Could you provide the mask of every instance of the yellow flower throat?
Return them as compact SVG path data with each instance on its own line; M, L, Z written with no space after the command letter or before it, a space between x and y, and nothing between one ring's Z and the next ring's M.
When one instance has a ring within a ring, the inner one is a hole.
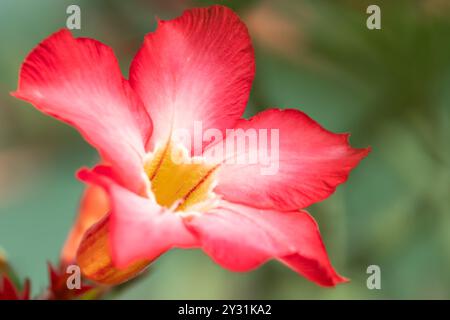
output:
M155 152L150 155L149 159L145 162L144 169L151 182L151 188L158 203L162 206L178 211L196 210L201 209L208 205L208 200L214 200L214 194L212 190L214 187L214 177L218 164L209 164L199 158L194 158L190 156L184 146L169 141L165 146L155 148Z

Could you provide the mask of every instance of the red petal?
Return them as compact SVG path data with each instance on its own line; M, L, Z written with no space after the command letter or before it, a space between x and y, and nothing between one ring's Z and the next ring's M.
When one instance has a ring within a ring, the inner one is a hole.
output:
M95 40L83 38L74 39L68 30L61 30L45 40L34 49L25 60L20 71L18 90L13 95L31 103L41 111L76 127L87 140L98 149L104 158L113 164L122 178L122 182L137 191L142 187L141 169L142 169L141 159L144 153L144 144L151 132L151 122L139 99L132 90L128 83L122 76L116 59L111 49L105 45Z
M227 200L261 208L283 210L295 210L299 208L304 208L316 202L323 200L333 193L338 185L346 181L350 172L368 153L370 149L355 149L350 147L347 134L335 134L326 130L302 112L295 110L279 110L271 109L260 113L249 120L241 120L236 127L244 130L251 129L269 129L278 129L279 141L278 149L269 143L272 136L268 135L268 144L247 146L242 152L235 154L227 154L228 158L235 159L233 164L224 164L219 172L218 185L215 190ZM279 159L274 158L272 170L269 163L237 164L236 159L246 156L251 152L269 155L277 149L279 153Z
M21 294L19 291L11 280L7 275L2 275L4 276L0 278L0 300L29 300L30 298L30 281L27 279L25 280L23 288L23 292Z
M203 130L210 128L222 129L231 128L243 113L248 99L255 68L253 50L247 29L234 12L224 6L214 6L207 8L200 8L185 11L181 17L168 21L159 21L157 31L147 35L143 45L133 61L130 70L130 84L140 95L154 123L154 133L151 139L152 146L159 141L165 142L172 130L182 129L193 130L194 121L201 121Z
M26 279L24 283L22 295L22 300L30 300L31 284L30 280L28 279Z
M0 288L0 300L20 300L19 295L13 283L9 278L8 276L4 275L2 279L2 285Z
M80 289L69 289L67 285L67 281L70 275L64 270L65 266L61 266L58 268L56 268L49 263L48 264L48 270L49 274L50 282L48 289L48 293L47 300L71 300L76 298L82 295L94 287L87 285L82 282Z
M321 265L318 261L314 259L310 259L299 254L294 254L281 258L280 261L295 271L301 274L308 279L322 286L334 286L340 283L348 282L350 280L341 276L334 271L330 272L329 271L330 266L325 266Z
M226 202L222 202L220 207L210 212L193 218L188 224L193 231L197 233L203 249L214 261L223 267L235 271L248 271L257 267L271 258L279 259L297 272L320 285L327 286L333 286L346 280L335 272L329 260L316 223L307 212L279 212L271 210L262 210Z

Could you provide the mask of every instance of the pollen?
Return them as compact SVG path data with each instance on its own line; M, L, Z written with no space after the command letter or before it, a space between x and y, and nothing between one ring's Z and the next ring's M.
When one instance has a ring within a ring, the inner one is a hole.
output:
M218 168L217 164L208 163L200 157L191 157L186 148L182 145L171 141L160 147L156 147L154 152L148 156L144 166L145 171L151 183L151 188L157 202L162 206L173 209L175 211L195 211L205 209L213 202L216 197L213 191L215 184L215 175Z

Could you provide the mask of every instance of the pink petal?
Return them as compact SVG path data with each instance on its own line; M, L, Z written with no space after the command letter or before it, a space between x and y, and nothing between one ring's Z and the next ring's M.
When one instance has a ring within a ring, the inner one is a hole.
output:
M136 261L144 259L151 261L169 249L176 247L186 248L196 246L197 240L185 226L181 216L160 206L153 200L139 196L125 188L115 183L100 170L94 169L94 172L84 169L79 172L79 176L82 180L100 185L105 188L109 195L111 204L110 229L110 241L112 257L114 264L119 268L124 268Z
M240 152L227 154L228 159L232 159L232 163L223 165L219 172L218 185L215 190L227 200L261 208L283 210L293 210L306 207L316 202L323 200L333 193L338 185L346 181L350 172L368 153L370 149L353 149L348 142L348 134L335 134L326 130L305 114L296 110L282 110L270 109L258 114L249 120L241 120L236 127L244 130L251 129L267 129L267 144L251 145ZM237 158L242 160L252 152L259 155L264 154L276 154L277 149L279 153L278 160L274 157L273 163L257 161L252 164L237 164ZM270 143L272 135L270 129L278 129L279 143L278 148ZM263 131L258 131L260 135L264 135Z
M304 211L294 212L279 212L271 210L262 210L246 206L230 203L223 201L219 207L207 213L194 217L187 224L197 235L203 249L214 261L223 267L233 271L248 271L257 267L268 260L274 258L278 259L308 279L324 286L333 286L346 280L335 272L329 260L316 223L312 217Z
M113 164L124 183L136 190L141 187L142 181L141 172L142 168L141 159L145 151L144 144L151 132L151 121L142 104L127 82L122 76L116 59L111 49L105 45L92 39L81 38L75 39L68 30L61 30L45 40L34 49L25 60L20 71L18 89L13 95L31 103L41 111L76 127L87 141L96 147L107 161Z
M318 260L305 257L300 254L293 254L282 258L281 257L280 261L295 271L302 275L306 278L322 286L334 286L340 283L348 282L348 279L337 274L334 270L330 270L331 266L328 261L328 265L322 265ZM327 259L325 249L322 250L325 259Z
M156 32L148 34L141 49L133 60L130 71L130 82L132 86L141 97L154 123L154 133L151 139L151 148L158 141L166 142L171 132L175 130L187 130L192 133L194 122L201 121L203 130L214 128L221 130L232 127L243 113L248 99L255 69L253 50L247 29L236 14L228 8L221 6L214 6L207 8L200 8L185 11L181 17L167 21L159 21Z

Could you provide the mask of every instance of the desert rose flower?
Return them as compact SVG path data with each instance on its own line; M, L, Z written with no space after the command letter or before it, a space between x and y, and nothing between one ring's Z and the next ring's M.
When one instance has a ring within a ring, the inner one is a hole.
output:
M33 104L36 108L77 128L84 138L100 152L101 164L92 169L80 169L78 177L90 185L83 202L82 214L70 236L62 257L69 262L77 251L77 262L87 278L104 284L117 284L135 276L159 256L171 248L200 248L222 267L234 271L249 271L272 259L276 259L303 276L322 286L333 286L347 280L335 272L329 260L315 221L303 208L329 197L338 185L346 181L350 172L370 150L350 148L347 134L335 134L326 130L302 112L295 110L268 109L247 120L242 118L255 72L254 54L247 29L235 13L223 6L187 10L181 17L167 21L159 21L156 32L148 34L131 64L129 80L124 79L112 50L94 39L74 38L68 30L62 30L50 36L29 54L21 68L18 88L14 95ZM229 134L230 129L241 132L270 133L269 141L254 140L235 148L223 148L234 136ZM240 161L255 155L276 155L276 170L264 174L265 163L258 161ZM196 143L178 136L180 132L189 137L195 137L198 123L209 138Z

